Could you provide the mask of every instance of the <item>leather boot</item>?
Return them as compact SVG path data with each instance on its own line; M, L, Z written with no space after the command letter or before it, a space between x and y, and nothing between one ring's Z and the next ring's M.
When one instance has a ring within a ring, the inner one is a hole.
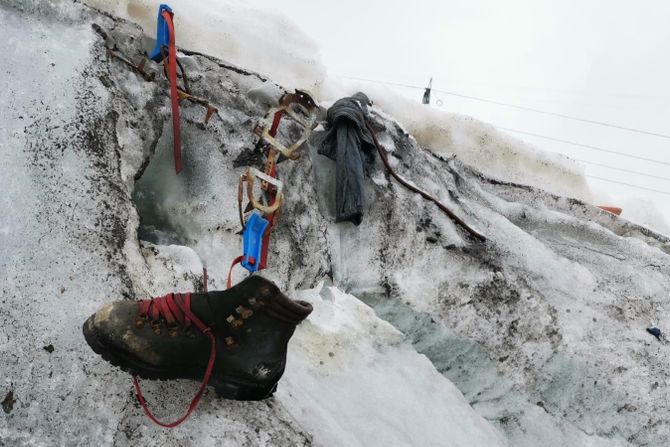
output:
M202 381L209 362L214 362L209 383L221 397L237 400L262 400L272 395L285 368L287 345L297 325L311 313L313 307L307 302L290 300L271 282L259 276L251 276L228 290L197 294L170 294L163 297L139 301L120 300L106 304L84 323L83 332L86 340L93 350L109 362L134 375L148 379L188 379Z

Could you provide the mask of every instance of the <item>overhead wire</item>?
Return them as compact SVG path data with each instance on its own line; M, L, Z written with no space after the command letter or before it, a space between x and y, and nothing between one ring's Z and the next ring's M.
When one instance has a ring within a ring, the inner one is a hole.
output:
M656 179L666 181L670 181L670 178L661 176L658 176L641 172L613 166L590 161L581 159L574 159L580 162L592 165L620 171L638 175Z
M658 133L600 121L576 117L508 103L439 89L432 89L433 91L453 96L465 98L542 114L614 128L664 138L670 139L670 135ZM572 141L505 127L497 126L498 129L576 146L639 160L670 166L670 162L638 156L623 152L608 149L597 146L584 144ZM605 178L586 174L586 177L607 182L662 194L670 195L670 192ZM670 178L662 177L599 163L578 159L578 161L585 163L666 181L670 181ZM422 90L424 87L401 83L346 76L342 78Z
M577 146L599 151L618 155L634 159L636 159L663 165L670 166L670 162L666 162L661 160L638 156L623 152L608 149L597 146L584 144L568 140L548 136L530 132L500 126L496 126L497 128L502 130L521 134L544 139Z
M607 182L612 183L619 184L639 189L658 193L668 195L670 195L669 191L658 190L656 189L644 187L637 185L605 178L589 175L585 175L587 177Z
M562 118L613 128L643 134L654 136L667 139L670 139L670 135L638 129L630 127L594 120L577 117L554 112L549 112L534 108L507 103L499 101L451 92L435 89L435 91L453 96L465 98L513 108Z
M560 117L566 119L628 131L668 139L670 139L670 135L661 133L644 130L601 121L578 117L573 116L560 113L547 111L539 109L480 97L471 95L467 95L451 91L432 88L433 91L452 96L464 98L488 103L546 115ZM424 89L424 87L407 84L353 77L343 76L343 78L383 84L392 85L416 89Z

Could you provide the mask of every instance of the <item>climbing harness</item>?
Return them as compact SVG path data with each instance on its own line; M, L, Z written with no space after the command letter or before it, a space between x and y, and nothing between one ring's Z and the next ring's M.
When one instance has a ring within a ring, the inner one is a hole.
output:
M251 167L241 176L238 186L238 207L240 222L243 229L243 253L238 262L233 262L231 269L238 263L252 273L266 268L271 234L275 222L278 217L283 200L283 183L277 179L277 163L286 160L297 160L300 156L298 150L307 139L317 124L318 106L308 92L297 90L293 93L285 94L280 100L278 106L272 107L255 128L254 133L260 137L256 148L263 150L266 157L264 173ZM277 139L277 134L281 120L285 115L302 128L302 133L296 141L287 146ZM254 194L255 178L260 179L260 186L265 196L265 203ZM246 208L242 208L245 190L249 202ZM244 213L251 213L245 224ZM229 283L231 274L229 271Z
M375 146L386 168L389 172L397 181L408 189L420 195L425 199L434 203L440 209L454 222L459 225L469 233L473 237L478 240L483 242L486 241L486 237L472 228L450 210L446 206L426 192L418 188L407 181L397 174L391 167L386 154L386 150L382 148L370 123L366 121L366 126L372 137Z

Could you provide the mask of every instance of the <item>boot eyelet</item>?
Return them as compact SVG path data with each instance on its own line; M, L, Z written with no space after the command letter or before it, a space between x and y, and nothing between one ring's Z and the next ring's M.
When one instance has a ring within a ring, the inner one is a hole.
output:
M249 318L253 315L253 311L242 306L238 306L236 309L236 312L241 315L242 319L246 319L245 320Z
M153 331L155 335L160 335L161 333L160 323L158 322L153 322L151 325Z
M253 297L248 299L248 304L253 308L251 309L257 310L261 308L265 304L263 300Z

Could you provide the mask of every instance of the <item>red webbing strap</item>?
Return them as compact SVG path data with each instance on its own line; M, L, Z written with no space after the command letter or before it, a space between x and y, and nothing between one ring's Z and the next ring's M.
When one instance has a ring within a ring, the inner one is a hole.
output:
M283 110L280 110L276 112L274 117L273 118L273 122L270 129L269 134L273 137L275 137L278 129L281 118L283 115Z
M181 137L178 98L177 85L177 67L176 50L174 26L172 19L173 14L168 11L163 11L162 15L167 24L169 32L169 42L167 68L170 86L170 91L172 111L173 134L175 169L177 174L182 170L181 147Z
M208 275L207 268L205 267L203 267L203 289L206 294L208 291Z
M185 315L185 319L189 320L202 332L210 339L211 343L210 356L201 385L186 412L182 417L171 423L165 423L158 420L154 414L150 411L142 393L140 389L139 380L137 376L133 374L133 380L138 399L142 408L147 416L156 424L166 428L172 428L177 426L187 419L197 407L205 391L211 376L215 362L216 352L216 347L215 338L211 331L196 315L191 312L190 307L191 294L187 293L185 297L185 303L182 303L180 299L174 299L174 301Z
M262 238L261 253L261 258L259 264L259 270L265 269L267 265L267 260L269 249L271 231L272 231L275 219L276 212L266 217L268 221L268 225L264 233ZM268 191L269 201L273 203L276 195L274 191ZM272 177L276 177L276 168L273 168L272 173Z
M227 277L227 289L231 288L232 286L232 273L233 269L236 264L241 263L244 258L244 256L238 256L238 257L234 259L229 270Z
M265 269L267 265L267 261L270 239L270 235L274 224L275 214L274 213L266 217L269 223L263 235L261 249L261 258L259 264L259 270ZM272 125L268 133L273 137L275 137L283 114L283 110L278 110L275 114ZM272 205L276 197L276 191L272 188L268 188L268 204ZM274 178L276 178L276 163L275 163L269 175Z

